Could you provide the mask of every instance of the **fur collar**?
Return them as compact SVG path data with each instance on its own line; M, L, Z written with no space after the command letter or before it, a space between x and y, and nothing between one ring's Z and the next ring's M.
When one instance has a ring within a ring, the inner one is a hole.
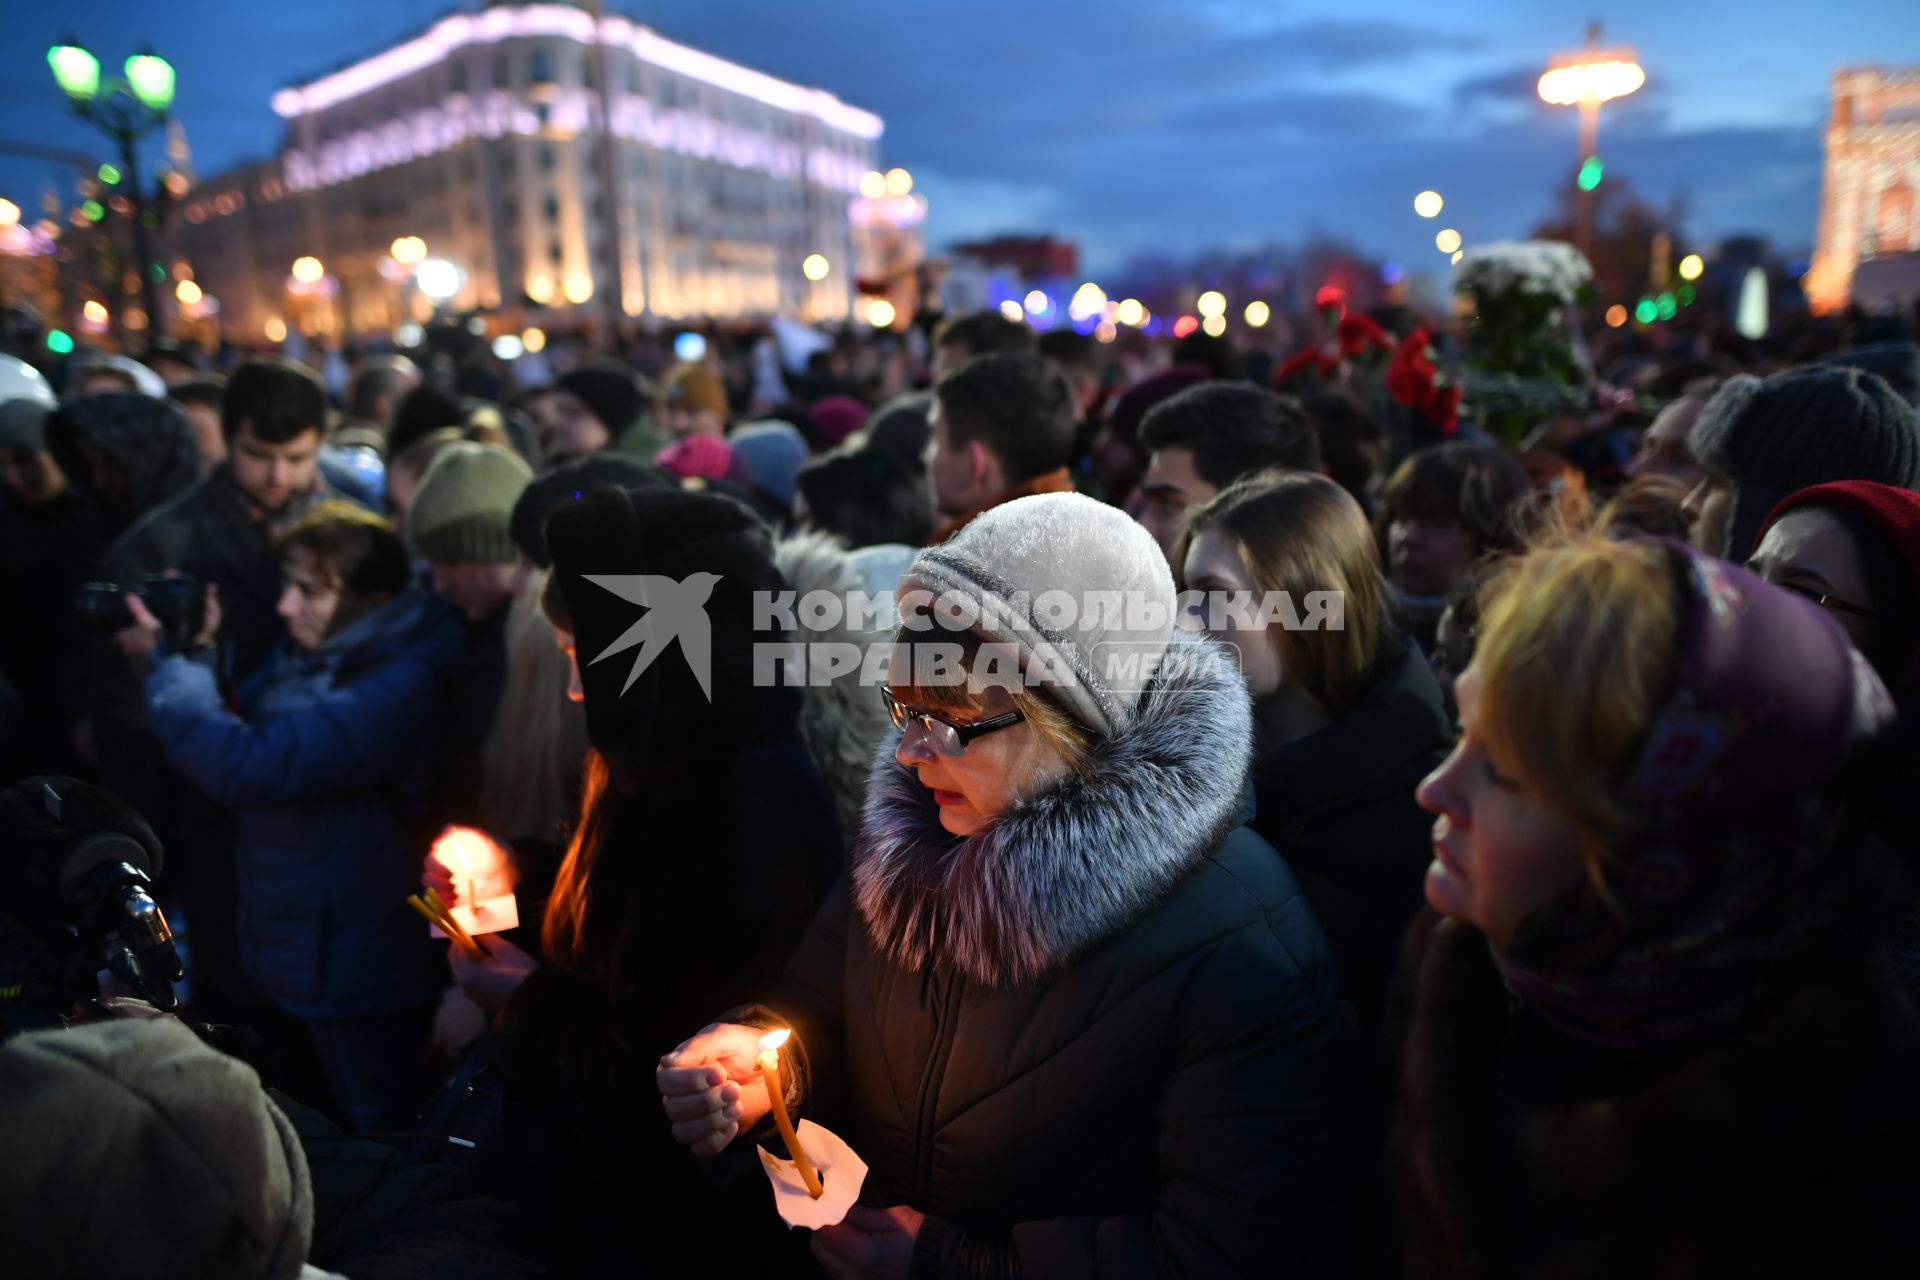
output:
M1176 670L1150 690L1135 722L1094 747L1087 776L1073 773L1003 813L987 830L963 840L942 829L930 793L893 756L899 733L889 732L876 756L860 837L852 852L854 896L874 948L911 973L933 960L946 960L977 984L992 987L1019 985L1049 976L1132 924L1206 857L1236 822L1253 740L1252 705L1240 675L1224 662L1191 661L1206 640L1178 633L1167 657Z

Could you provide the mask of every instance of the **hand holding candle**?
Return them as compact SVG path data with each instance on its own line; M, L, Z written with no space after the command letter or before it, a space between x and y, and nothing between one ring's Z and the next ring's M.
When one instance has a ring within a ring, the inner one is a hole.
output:
M448 906L454 919L468 935L481 935L509 930L518 925L517 902L513 893L518 877L507 849L475 828L449 826L436 839L423 870L423 883L431 894L437 892Z
M799 1141L787 1111L779 1070L778 1048L790 1038L791 1030L781 1029L764 1035L760 1041L759 1065L765 1080L777 1129L810 1195L817 1200L822 1196L822 1188L818 1176Z

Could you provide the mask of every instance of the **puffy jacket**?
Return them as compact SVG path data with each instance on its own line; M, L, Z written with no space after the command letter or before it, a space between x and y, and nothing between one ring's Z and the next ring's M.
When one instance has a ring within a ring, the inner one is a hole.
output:
M1150 692L1135 723L1095 747L1090 770L1069 775L1000 815L989 829L962 841L943 832L930 796L885 744L877 761L851 880L830 897L767 1008L739 1016L794 1025L797 1093L812 1116L845 1136L872 1168L861 1199L875 1207L906 1203L929 1215L915 1248L915 1276L1347 1274L1359 1166L1359 1044L1350 1006L1338 998L1326 942L1292 875L1270 846L1240 824L1252 736L1251 707L1237 673L1203 665Z
M267 997L301 1017L346 1016L404 1007L430 999L437 989L435 948L404 900L417 886L424 812L444 679L462 655L467 640L458 614L416 589L352 624L311 654L283 647L242 691L240 716L225 708L212 671L178 656L165 658L145 684L149 722L171 765L214 799L236 810L239 832L237 862L240 961Z

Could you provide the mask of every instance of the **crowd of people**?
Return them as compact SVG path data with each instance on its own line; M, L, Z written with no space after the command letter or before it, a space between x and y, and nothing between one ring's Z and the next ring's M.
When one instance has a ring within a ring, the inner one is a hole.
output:
M1271 1274L1493 1276L1908 1274L1920 1260L1904 1211L1920 1191L1920 855L1909 805L1920 675L1920 317L1844 316L1757 346L1666 328L1583 347L1584 409L1551 411L1518 441L1394 396L1362 356L1277 362L1231 338L1041 333L993 311L921 318L897 333L712 327L687 335L566 336L504 368L453 328L415 352L151 352L0 363L0 1234L26 1272L76 1275L513 1276L818 1268L835 1277ZM773 1211L757 1152L786 1156L774 1105L840 1134L869 1168L857 1202L838 1225L790 1234ZM512 896L509 927L449 940L409 907L423 893L470 914ZM791 680L766 655L811 647L888 655ZM1367 319L1386 341L1437 342L1398 307ZM765 602L824 593L885 608L780 611ZM955 660L944 678L914 656L933 635ZM770 1080L760 1040L791 1030ZM1056 595L1126 604L1057 614Z

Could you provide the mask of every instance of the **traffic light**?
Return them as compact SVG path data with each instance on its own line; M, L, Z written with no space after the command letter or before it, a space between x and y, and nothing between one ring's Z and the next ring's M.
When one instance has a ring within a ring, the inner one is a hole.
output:
M1577 184L1582 191L1591 192L1599 186L1603 176L1604 167L1600 158L1596 155L1587 158L1580 167L1577 177Z

